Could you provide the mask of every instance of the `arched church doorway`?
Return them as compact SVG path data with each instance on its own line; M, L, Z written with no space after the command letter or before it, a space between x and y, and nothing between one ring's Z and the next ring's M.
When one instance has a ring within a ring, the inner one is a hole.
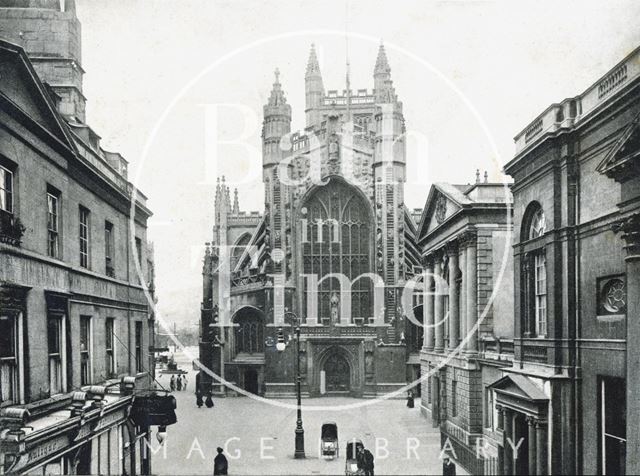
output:
M244 375L244 390L250 393L255 394L259 394L259 385L258 374L257 370L251 368L245 370Z
M350 392L350 367L345 357L337 353L328 357L324 364L323 369L325 376L325 387L327 393L346 392Z

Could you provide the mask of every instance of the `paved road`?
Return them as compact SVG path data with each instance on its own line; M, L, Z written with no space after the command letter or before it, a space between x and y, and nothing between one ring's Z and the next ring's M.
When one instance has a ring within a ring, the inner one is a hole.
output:
M441 463L439 459L439 434L420 414L418 409L407 409L403 400L381 401L374 404L344 411L312 411L304 409L304 405L331 406L371 401L348 398L320 398L303 400L306 459L297 461L293 457L296 411L259 402L247 397L234 397L215 399L215 408L196 408L194 393L194 372L182 356L175 356L181 368L190 372L187 391L175 392L178 405L178 423L169 427L165 448L159 449L154 437L153 473L163 475L212 474L216 446L226 447L230 474L260 475L295 474L344 474L344 454L335 460L327 460L318 456L321 423L325 421L335 421L338 425L342 454L347 440L351 438L360 438L376 457L375 466L376 474L441 474ZM169 376L161 375L158 380L168 388ZM291 404L295 400L279 400Z

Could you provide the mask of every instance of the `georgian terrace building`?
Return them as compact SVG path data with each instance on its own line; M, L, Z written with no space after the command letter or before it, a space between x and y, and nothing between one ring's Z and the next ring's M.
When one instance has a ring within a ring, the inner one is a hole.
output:
M482 182L478 171L475 183L470 185L434 184L430 191L418 229L418 241L427 278L424 284L427 293L423 302L424 338L420 359L422 376L431 375L422 382L421 411L441 431L442 447L470 474L484 474L496 466L498 447L491 408L493 395L488 386L504 377L501 367L510 366L513 355L513 272L511 241L511 193L507 184L494 183ZM477 458L476 445L484 447L483 458Z
M0 474L138 474L151 472L149 453L144 451L150 430L138 405L151 387L153 375L153 314L143 288L153 290L153 257L147 243L147 221L151 214L139 192L131 214L133 185L127 181L127 162L118 154L101 149L98 136L84 121L84 97L81 93L80 28L72 1L38 1L0 1L0 34L10 41L0 40L0 260Z

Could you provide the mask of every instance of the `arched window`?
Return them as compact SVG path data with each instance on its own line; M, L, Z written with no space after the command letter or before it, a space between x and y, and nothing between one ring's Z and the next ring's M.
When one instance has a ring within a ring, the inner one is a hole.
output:
M230 269L233 271L242 255L247 247L251 239L251 235L248 233L244 233L246 234L241 235L234 245L231 251L231 264Z
M352 281L361 274L372 272L371 260L372 240L371 206L356 189L339 179L333 177L328 184L320 187L304 203L303 215L306 220L306 231L302 244L302 266L304 275L315 274L319 280L331 273L340 273ZM369 278L361 278L351 285L351 317L367 319L372 316L372 284ZM317 289L305 289L304 297L305 301L311 297L311 293L317 292L317 315L319 323L331 321L331 299L334 295L340 297L340 288L338 279L332 278L322 282Z
M421 304L412 309L414 320L417 321L420 325L415 324L411 319L406 319L407 325L407 332L406 341L409 352L414 353L420 351L423 345L423 337L424 333L423 320L423 305Z
M540 204L536 201L530 203L527 207L523 217L520 235L521 241L528 241L543 236L547 231L545 214Z
M538 208L533 214L531 218L531 222L529 228L529 239L533 239L544 235L546 231L546 227L545 216L542 208Z
M544 243L540 243L539 247L527 253L523 261L523 273L524 295L523 304L524 328L527 336L543 337L547 335L547 281L546 258ZM543 209L536 201L528 206L523 223L524 227L522 235L524 240L532 240L543 236L546 232L546 221Z
M251 354L264 352L264 325L261 317L255 309L241 309L238 313L234 320L235 327L234 328L235 349L237 353L247 353Z

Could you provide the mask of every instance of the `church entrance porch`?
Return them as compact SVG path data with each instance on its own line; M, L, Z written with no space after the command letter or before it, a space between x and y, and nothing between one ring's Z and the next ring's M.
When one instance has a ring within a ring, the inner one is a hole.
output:
M351 371L348 363L342 355L338 354L332 354L326 360L323 368L325 388L323 392L321 387L321 394L332 394L349 393L350 389Z
M259 394L259 387L258 372L254 369L250 368L244 371L244 390L250 393L255 394Z
M306 354L306 370L308 389L311 396L363 396L364 348L362 340L358 339L331 338L329 339L315 339L307 341Z

